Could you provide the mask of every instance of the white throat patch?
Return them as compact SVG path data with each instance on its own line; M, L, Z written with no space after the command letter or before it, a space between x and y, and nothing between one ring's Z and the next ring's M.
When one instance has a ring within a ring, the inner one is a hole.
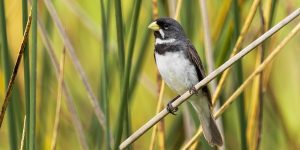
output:
M156 38L155 41L155 45L163 44L172 43L176 41L176 40L172 38L173 39L169 39L163 40L159 38Z
M159 32L162 38L164 39L165 37L164 38L165 35L162 29L159 29Z

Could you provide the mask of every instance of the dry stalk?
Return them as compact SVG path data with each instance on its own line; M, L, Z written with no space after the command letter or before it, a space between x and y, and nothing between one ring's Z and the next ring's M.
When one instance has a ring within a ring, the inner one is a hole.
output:
M162 80L161 85L159 92L159 95L158 102L156 110L156 114L158 114L161 110L163 102L162 99L163 101L163 95L165 87L165 84ZM151 140L149 148L149 150L153 150L154 148L155 143L156 135L158 131L159 126L161 122L160 123L154 126L153 128L152 137L151 135ZM164 141L162 141L159 143L164 143ZM164 148L164 146L162 146L159 148ZM165 145L163 144L162 144L160 145Z
M265 17L266 19L265 23L266 27L264 28L268 29L269 25L271 25L271 15L270 15L272 12L271 5L272 7L272 0L269 0L267 4L266 4L264 9L265 11ZM265 69L263 76L263 89L265 90L267 89L268 81L269 83L269 78L271 73L272 63L271 63L268 68ZM276 41L276 38L274 38L270 40L270 43L272 43L272 41ZM269 50L270 50L274 49L272 47L271 49L272 45L270 45Z
M157 0L152 0L152 5L153 15L153 19L159 18L158 17L158 4Z
M258 149L260 142L261 133L262 113L262 103L262 98L263 94L262 87L262 79L263 75L261 72L260 74L256 76L253 82L252 95L250 107L249 112L247 130L247 135L248 147L250 150L254 150ZM262 44L262 45L258 47L258 51L257 54L255 67L259 66L263 60L264 54L264 44ZM261 23L261 33L264 33L266 30L264 15L262 9L262 3L260 3L259 7L259 11Z
M65 53L65 46L62 51L62 54L60 64L59 73L58 86L57 103L56 108L55 119L53 131L51 143L51 150L55 150L56 146L56 141L58 132L60 117L61 107L62 93L62 89L64 78L64 71Z
M26 131L26 116L25 114L23 124L22 135L21 139L20 150L23 150L24 144L25 135Z

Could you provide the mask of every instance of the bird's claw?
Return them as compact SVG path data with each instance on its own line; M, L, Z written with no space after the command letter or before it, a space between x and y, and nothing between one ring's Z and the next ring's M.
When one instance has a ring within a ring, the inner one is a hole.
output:
M167 104L167 108L168 112L174 115L176 115L175 111L176 113L178 111L178 107L173 107L172 105L172 101L171 101Z
M174 100L175 100L179 97L181 96L179 95L173 99L172 100L168 102L167 107L167 111L172 114L175 115L177 115L174 113L178 111L178 107L174 107L172 106L172 102L174 102Z
M190 94L193 94L198 95L198 93L197 89L193 86L189 89Z

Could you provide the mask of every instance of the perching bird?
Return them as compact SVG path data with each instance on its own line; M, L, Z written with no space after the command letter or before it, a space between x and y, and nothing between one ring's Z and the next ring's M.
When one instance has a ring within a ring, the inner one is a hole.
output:
M209 90L207 86L204 86L201 90L197 91L194 86L205 77L205 72L202 63L198 54L194 47L185 35L184 31L180 24L172 18L165 17L163 18L158 18L147 27L154 30L155 42L155 50L154 55L157 67L160 74L167 85L175 92L180 95L188 90L195 93L197 95L192 96L190 101L197 112L198 115L203 128L204 137L210 145L215 146L222 146L223 143L221 135L217 127L214 119L211 113L211 109L212 105L211 100L211 95ZM177 111L177 108L173 108L170 101L167 107L168 111L173 114Z

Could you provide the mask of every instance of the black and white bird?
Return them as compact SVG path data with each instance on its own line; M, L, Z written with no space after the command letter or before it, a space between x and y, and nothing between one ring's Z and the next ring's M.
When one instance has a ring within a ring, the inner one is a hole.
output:
M211 95L209 90L207 86L204 86L201 90L197 91L194 86L205 77L205 72L202 63L198 54L194 47L185 35L184 31L180 24L175 20L171 18L166 17L162 18L158 18L147 27L154 30L155 42L155 50L154 55L157 67L160 74L167 85L175 92L180 95L189 90L190 92L194 92L197 94L192 96L189 100L197 112L198 115L203 128L204 137L210 145L215 146L222 146L223 143L221 135L217 127L214 119L211 113ZM170 104L172 101L168 105L168 111L173 114L178 109L173 107Z

